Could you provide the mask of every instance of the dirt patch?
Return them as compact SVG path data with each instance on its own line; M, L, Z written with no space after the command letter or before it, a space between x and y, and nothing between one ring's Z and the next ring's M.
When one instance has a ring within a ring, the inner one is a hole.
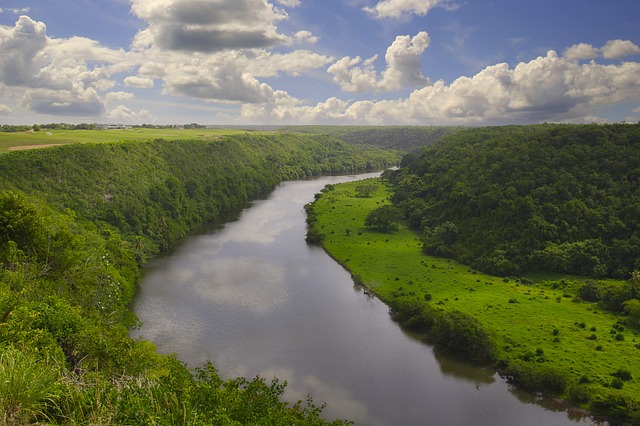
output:
M31 145L15 146L7 148L8 151L14 151L21 150L34 149L51 147L65 145L63 144L41 144L39 145Z

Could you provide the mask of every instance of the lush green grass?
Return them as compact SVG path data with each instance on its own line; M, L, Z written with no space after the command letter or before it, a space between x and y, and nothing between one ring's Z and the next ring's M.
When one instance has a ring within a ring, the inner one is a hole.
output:
M139 141L159 139L176 140L200 139L201 140L214 139L221 136L241 133L245 133L245 130L231 129L158 129L134 128L133 129L115 130L45 130L37 132L18 132L14 133L0 132L0 153L19 147L81 143L117 142L126 140Z
M563 397L582 381L590 380L589 391L594 395L620 392L627 399L640 401L640 363L636 362L640 354L640 335L627 327L621 332L612 327L625 318L604 311L594 304L582 302L573 298L583 278L544 274L531 275L524 281L494 277L473 270L452 260L432 257L423 254L418 236L405 228L393 233L379 233L364 227L365 216L372 210L388 202L389 190L383 181L378 181L379 189L371 198L355 198L355 188L362 183L356 182L339 185L323 194L315 204L313 210L317 218L317 229L325 236L323 244L326 250L383 300L391 305L402 299L424 305L426 294L431 306L443 311L455 309L473 315L488 329L494 332L499 352L498 359L501 364L520 363L542 364L555 371L560 371L567 376L569 382ZM624 382L622 389L616 390L610 387L614 378L611 374L621 369L629 371L634 379ZM622 335L625 340L616 340L615 335Z

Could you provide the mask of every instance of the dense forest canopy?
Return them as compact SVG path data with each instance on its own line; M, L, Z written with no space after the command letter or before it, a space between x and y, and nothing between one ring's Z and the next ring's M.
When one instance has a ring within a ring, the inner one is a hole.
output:
M599 277L607 276L627 278L632 270L640 268L640 125L545 125L474 128L458 131L425 148L419 156L408 156L403 161L404 167L392 177L396 190L394 201L403 207L412 227L423 233L426 252L451 257L490 273L502 275L517 275L524 271L542 270Z
M328 126L311 125L307 126L294 126L284 127L278 130L284 133L291 132L311 134L323 134L333 136L352 145L370 145L384 148L401 150L405 152L417 152L423 147L434 143L444 136L462 129L462 127L430 126Z

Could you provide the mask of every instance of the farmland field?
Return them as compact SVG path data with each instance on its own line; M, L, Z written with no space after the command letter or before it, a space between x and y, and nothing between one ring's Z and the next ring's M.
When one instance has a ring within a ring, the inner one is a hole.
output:
M159 139L173 140L198 139L206 140L232 134L245 133L245 130L231 129L161 129L134 128L130 129L106 130L44 130L37 132L0 132L0 153L20 149L39 148L43 147L77 143L94 143L128 141L139 141Z

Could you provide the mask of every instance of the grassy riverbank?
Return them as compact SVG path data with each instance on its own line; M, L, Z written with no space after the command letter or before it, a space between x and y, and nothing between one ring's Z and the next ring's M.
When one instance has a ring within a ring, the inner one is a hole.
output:
M497 364L507 376L524 388L546 391L599 413L629 419L637 416L640 402L640 364L636 363L640 350L640 335L619 323L625 318L600 309L596 304L579 301L575 296L584 278L544 274L530 275L521 280L499 278L478 272L454 261L425 255L418 236L406 228L390 233L383 233L364 226L365 218L371 211L389 202L389 189L382 180L374 180L377 189L370 198L356 197L356 189L362 182L342 184L325 191L314 203L310 213L314 229L324 236L323 247L352 273L356 281L360 281L391 307L410 306L417 312L424 309L442 313L460 311L476 318L495 343Z

